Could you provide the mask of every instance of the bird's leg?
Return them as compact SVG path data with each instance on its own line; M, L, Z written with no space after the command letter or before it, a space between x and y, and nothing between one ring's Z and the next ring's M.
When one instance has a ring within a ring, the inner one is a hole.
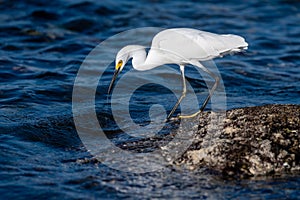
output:
M177 101L176 103L169 114L167 118L167 120L169 120L176 110L183 99L186 95L186 84L184 72L184 65L180 65L180 67L182 78L182 84L183 88L182 93L180 97Z
M209 74L209 75L215 79L215 82L213 86L209 92L209 94L202 105L199 111L191 115L180 115L179 118L191 118L196 116L202 112L203 112L203 111L211 98L211 96L212 96L220 81L220 78L216 75L211 72L205 68L205 70L203 70Z

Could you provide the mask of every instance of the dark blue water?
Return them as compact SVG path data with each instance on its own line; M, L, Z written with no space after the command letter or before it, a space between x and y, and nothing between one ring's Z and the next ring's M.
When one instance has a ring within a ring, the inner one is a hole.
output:
M81 198L85 199L102 198L157 198L186 197L204 199L295 199L299 198L300 177L295 175L278 178L270 177L252 180L225 180L203 169L191 171L171 166L161 171L137 174L114 170L92 158L77 135L72 116L72 89L78 69L88 53L102 41L120 32L140 27L189 27L217 33L231 33L241 35L246 38L250 48L245 52L235 56L228 56L215 60L222 77L226 92L228 109L233 108L274 103L292 104L300 104L300 11L300 2L295 0L260 1L256 0L245 2L232 0L224 2L214 1L199 2L195 1L96 1L67 0L37 1L17 1L1 0L0 5L0 139L0 195L1 199L48 198ZM176 101L166 89L150 86L142 88L136 92L131 109L131 114L136 122L142 123L148 119L144 112L145 101L164 104L169 112ZM116 143L126 141L127 137L122 135L113 122L110 112L98 107L98 116L105 116L111 123L105 123L106 134ZM192 69L186 73L190 84L198 87L198 92L202 91L199 85L205 87L201 77L194 76ZM99 94L107 88L113 72L113 64L112 68L103 75ZM170 82L178 80L179 76L174 76L169 73ZM97 103L106 105L103 97L97 97ZM145 147L134 147L136 151ZM154 101L166 98L166 101ZM169 94L168 98L162 95Z

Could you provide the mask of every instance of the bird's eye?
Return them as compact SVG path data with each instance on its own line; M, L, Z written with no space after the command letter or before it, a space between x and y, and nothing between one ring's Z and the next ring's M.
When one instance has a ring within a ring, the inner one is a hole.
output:
M121 60L119 60L115 68L117 70L119 70L123 63L123 61Z

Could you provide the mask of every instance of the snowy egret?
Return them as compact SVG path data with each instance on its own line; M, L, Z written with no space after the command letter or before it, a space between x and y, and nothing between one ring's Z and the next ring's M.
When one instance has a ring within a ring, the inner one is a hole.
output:
M210 75L215 81L213 86L210 90L208 95L201 107L199 111L191 115L184 116L182 115L178 118L188 118L193 117L203 111L218 85L220 78L201 64L201 61L205 61L231 53L239 52L243 50L247 49L248 45L244 38L240 36L231 34L221 34L223 35L187 28L175 28L173 29L166 29L156 34L153 39L151 47L147 55L146 51L144 46L136 45L129 45L122 48L117 54L116 59L115 71L108 89L108 93L110 93L117 77L124 67L130 58L132 58L132 65L134 69L142 71L149 70L164 64L175 64L179 65L182 77L182 84L183 88L182 93L166 119L170 119L173 114L186 94L186 82L184 72L185 66L189 64L198 67Z

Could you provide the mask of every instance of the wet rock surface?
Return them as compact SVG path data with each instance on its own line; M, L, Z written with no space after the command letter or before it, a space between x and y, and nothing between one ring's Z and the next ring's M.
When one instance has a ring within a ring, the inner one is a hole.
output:
M209 112L202 113L197 120L199 124L198 131L196 131L196 137L193 144L185 154L177 162L177 164L186 166L192 169L204 167L222 174L229 177L248 177L266 175L280 175L288 173L300 173L300 105L265 105L267 106L250 107L238 109L230 110L226 112L226 116L220 120L219 127L216 128L212 120L218 114Z

